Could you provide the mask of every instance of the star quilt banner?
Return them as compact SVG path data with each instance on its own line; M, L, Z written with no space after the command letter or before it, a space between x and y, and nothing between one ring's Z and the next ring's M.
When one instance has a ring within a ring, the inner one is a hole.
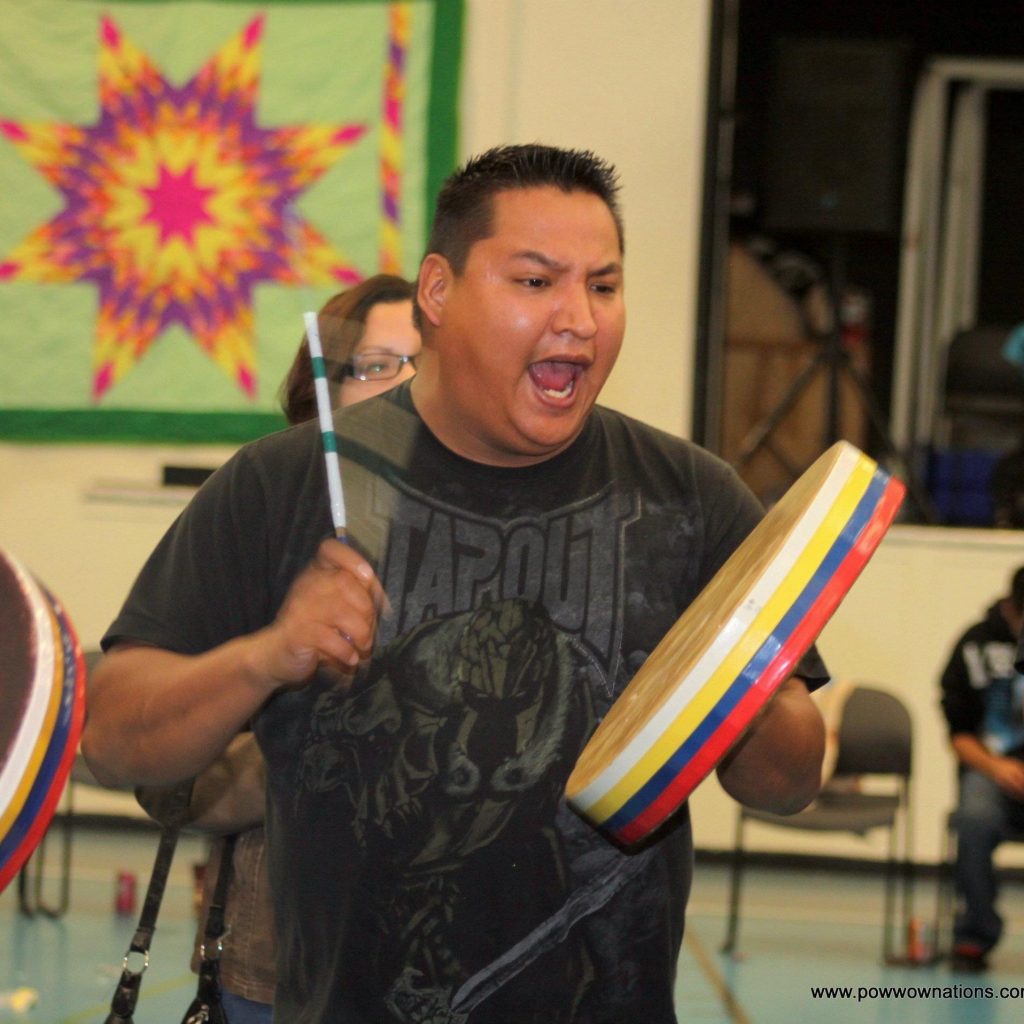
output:
M303 334L302 312L318 309L333 294L379 271L415 275L437 189L456 161L456 96L464 0L354 0L248 3L231 0L0 0L0 440L199 442L240 442L284 426L276 394Z

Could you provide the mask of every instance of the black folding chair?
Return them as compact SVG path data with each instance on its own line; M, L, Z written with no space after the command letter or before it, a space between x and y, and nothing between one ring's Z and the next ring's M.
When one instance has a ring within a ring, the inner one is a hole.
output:
M745 828L749 822L782 828L822 832L846 832L862 837L879 827L888 830L888 852L885 869L883 929L883 956L886 962L898 962L895 937L898 881L902 881L902 933L905 937L912 916L911 829L909 794L912 757L912 730L909 712L903 702L890 693L868 685L856 685L845 702L839 724L837 760L831 782L808 808L794 815L783 816L743 807L738 810L732 858L727 932L722 952L735 951L739 927L742 876L746 865ZM854 780L869 776L892 777L892 793L859 792Z

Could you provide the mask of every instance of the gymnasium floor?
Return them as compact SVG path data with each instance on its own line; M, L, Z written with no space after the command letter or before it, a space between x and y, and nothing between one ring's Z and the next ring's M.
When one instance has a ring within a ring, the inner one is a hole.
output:
M984 976L955 975L944 965L907 969L880 966L881 885L878 878L868 873L807 871L756 866L747 872L739 957L726 957L718 951L724 933L727 880L723 865L702 863L698 866L677 990L680 1020L686 1024L782 1024L794 1021L887 1024L1007 1024L1024 1019L1024 890L1019 884L1005 885L1002 899L1009 923L1007 936L994 957L993 969ZM136 918L114 913L115 876L120 869L137 875L140 905L156 845L156 833L135 829L79 828L74 842L69 913L59 920L19 914L16 882L0 895L0 1022L17 1021L27 1024L103 1024ZM180 842L153 944L151 965L144 977L136 1020L150 1024L178 1024L195 991L187 963L193 928L191 865L203 859L203 842L190 836ZM6 1004L11 993L23 987L39 993L35 1008L19 1015ZM934 884L926 880L919 886L918 911L931 914ZM46 866L55 871L61 860L57 834L48 839ZM44 901L57 900L56 881L44 872ZM851 993L812 994L818 987L849 988ZM991 987L993 996L974 994L979 985ZM878 990L903 986L903 994ZM1003 986L1017 992L1000 996Z

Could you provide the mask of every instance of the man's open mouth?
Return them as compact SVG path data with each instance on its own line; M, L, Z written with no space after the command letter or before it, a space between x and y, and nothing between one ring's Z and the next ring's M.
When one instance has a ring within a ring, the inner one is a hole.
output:
M581 364L564 361L549 360L531 364L529 368L530 377L538 388L551 398L568 398L573 392L577 381L582 371Z

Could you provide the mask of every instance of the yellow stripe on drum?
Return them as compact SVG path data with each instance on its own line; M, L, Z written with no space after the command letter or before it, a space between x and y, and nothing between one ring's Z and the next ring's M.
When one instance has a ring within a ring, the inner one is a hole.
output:
M876 463L857 453L856 458L836 468L830 476L833 487L822 486L818 496L825 499L796 525L786 543L796 551L775 558L753 589L767 592L756 615L704 682L694 687L677 687L691 691L680 699L667 699L650 717L633 741L622 751L588 789L605 788L605 795L590 803L584 803L582 793L572 802L590 819L599 824L614 814L641 789L701 724L796 601L843 530L873 479ZM685 645L686 638L678 638L679 646Z
M50 695L34 746L17 782L12 777L9 781L13 788L13 793L0 814L0 838L5 836L21 811L29 795L49 746L61 704L65 666L63 654L63 642L60 627L48 602L33 580L25 574L21 579L24 589L29 592L33 610L33 619L41 634L44 630L42 619L45 614L49 621L49 629L52 636L52 651L44 653L45 647L40 636L40 666L44 671L49 668Z

